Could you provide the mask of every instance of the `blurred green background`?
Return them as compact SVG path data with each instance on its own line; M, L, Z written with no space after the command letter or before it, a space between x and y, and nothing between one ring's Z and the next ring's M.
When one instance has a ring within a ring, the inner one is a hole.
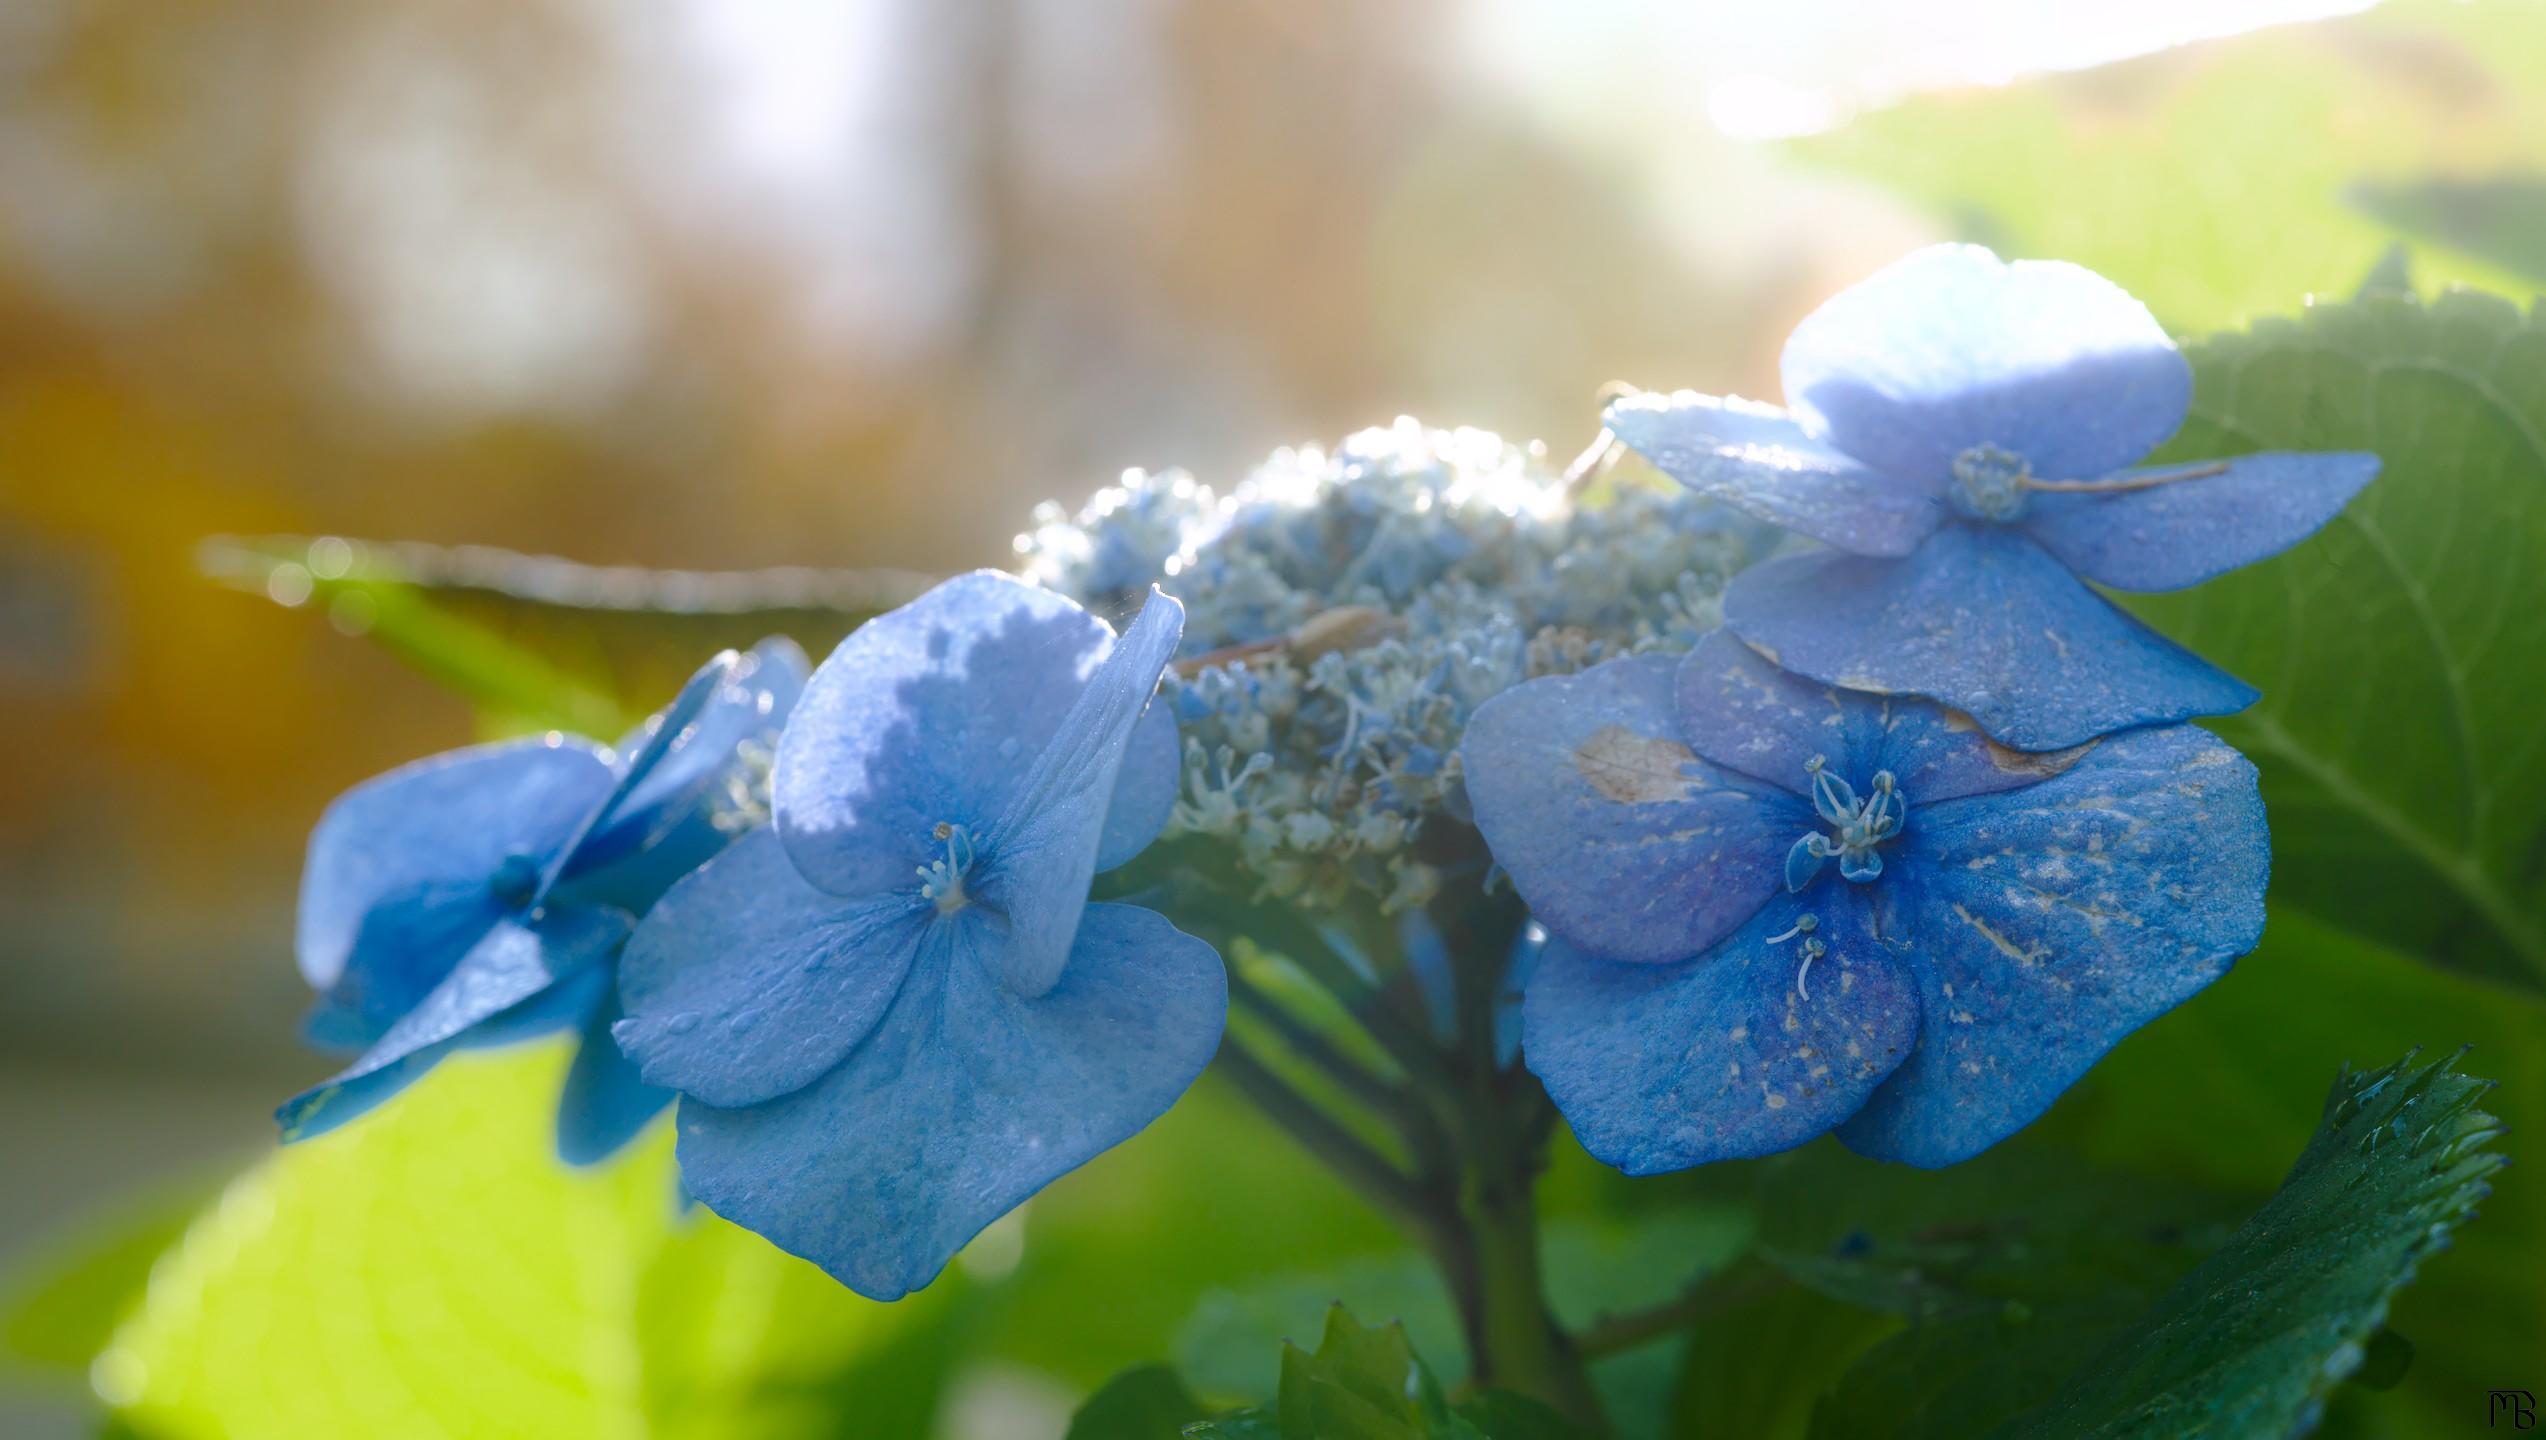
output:
M1383 1226L1214 1086L978 1244L939 1288L894 1310L860 1304L747 1236L672 1212L664 1137L628 1166L571 1178L545 1160L543 1051L449 1064L406 1107L270 1165L270 1105L328 1067L299 1048L289 918L302 838L325 800L359 778L502 723L337 628L205 578L196 548L208 534L292 532L495 545L606 565L946 569L998 561L1038 498L1076 500L1127 466L1185 465L1220 483L1268 450L1411 414L1579 447L1606 380L1774 396L1777 344L1813 303L1920 242L1956 236L2103 269L2191 338L2380 284L2530 297L2546 283L2546 8L2532 0L1931 5L1157 0L595 4L585 0L16 0L0 22L0 1265L42 1302L10 1322L0 1434L91 1434L102 1396L145 1435L805 1434L1058 1438L1075 1399L1122 1365L1172 1355L1232 1392L1259 1382L1248 1358L1335 1295L1422 1324L1433 1297ZM2304 1141L2335 1065L2472 1040L2506 1119L2546 1121L2546 1037L2535 989L2284 918L2254 961L2128 1046L2045 1124L2078 1149L2243 1189L2268 1188ZM2362 1433L2465 1434L2488 1386L2546 1386L2546 1201L2519 1167L2401 1314L2426 1322L2409 1384L2336 1417ZM1697 1185L1624 1186L1567 1151L1549 1183L1559 1285L1588 1315L1737 1250L1747 1223ZM711 645L750 639L748 620L655 621L474 596L456 602L471 623L558 663L612 710L639 712ZM2363 867L2393 911L2445 914L2418 874ZM1693 1382L1668 1347L1620 1382L1684 1396ZM1813 1337L1759 1363L1804 1383ZM1772 1434L1774 1406L1702 1433ZM846 617L793 616L813 644ZM151 1258L217 1192L176 1252Z

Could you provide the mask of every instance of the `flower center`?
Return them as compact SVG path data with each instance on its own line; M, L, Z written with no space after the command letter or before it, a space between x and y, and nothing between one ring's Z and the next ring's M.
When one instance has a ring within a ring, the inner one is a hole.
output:
M537 890L542 870L537 860L528 853L517 851L507 855L497 866L489 881L489 888L494 897L504 906L517 909L529 903Z
M1822 756L1814 756L1807 765L1815 811L1831 828L1807 833L1789 850L1784 868L1788 890L1801 891L1819 872L1825 862L1836 857L1842 876L1854 883L1868 883L1882 874L1883 864L1877 848L1901 833L1909 806L1890 771L1877 771L1867 794L1861 797L1847 781L1828 770Z
M932 830L932 837L945 846L946 856L916 870L922 881L921 895L934 902L940 914L951 915L971 902L962 881L976 859L972 841L965 827L940 821Z
M2022 456L1992 444L1985 443L1960 452L1951 464L1956 485L1952 497L1958 508L1971 518L2003 523L2020 519L2026 508L2031 478L2029 462Z

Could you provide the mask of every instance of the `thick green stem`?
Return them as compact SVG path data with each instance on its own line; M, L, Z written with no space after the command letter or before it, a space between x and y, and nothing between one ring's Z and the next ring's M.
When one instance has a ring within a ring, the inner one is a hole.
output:
M1469 1341L1479 1384L1526 1394L1599 1433L1607 1428L1583 1358L1557 1321L1546 1300L1531 1172L1478 1177L1464 1208L1475 1261L1475 1295L1466 1307Z

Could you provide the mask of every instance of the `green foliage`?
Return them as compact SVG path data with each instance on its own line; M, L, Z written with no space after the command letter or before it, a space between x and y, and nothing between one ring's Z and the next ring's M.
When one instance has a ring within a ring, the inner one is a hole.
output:
M2264 700L2216 728L2258 762L2274 826L2275 897L2413 954L2533 986L2546 985L2546 875L2535 863L2546 838L2546 747L2523 678L2546 674L2546 516L2546 326L2500 301L2458 292L2427 305L2391 293L2327 306L2193 346L2194 414L2167 453L2176 457L2274 449L2370 449L2383 457L2383 473L2327 531L2286 555L2184 592L2136 599L2134 608L2164 631L2262 688Z
M2200 330L2283 312L2302 294L2348 294L2394 238L2395 203L2360 204L2363 189L2417 184L2442 167L2514 173L2546 162L2546 93L2533 80L2546 70L2546 9L2524 4L2462 5L2442 0L2398 0L2362 16L2196 44L2097 69L1912 100L1794 145L1799 159L1862 176L1923 204L1961 234L2015 255L2067 258L2116 279L2177 330ZM2523 259L2467 225L2409 224L2423 244L2415 267L2424 281L2524 294Z
M95 1363L96 1385L131 1430L154 1437L523 1434L546 1436L819 1436L864 1416L874 1436L924 1435L955 1331L969 1311L959 1280L899 1308L865 1303L811 1268L708 1215L681 1213L663 1135L630 1160L596 1172L571 1172L553 1159L546 1108L523 1097L554 1095L563 1053L545 1046L530 1053L450 1061L393 1106L339 1133L282 1152L234 1182L158 1265L146 1297Z
M1189 1426L1208 1412L1172 1368L1152 1364L1126 1371L1100 1389L1075 1414L1064 1440L1179 1440Z
M2415 1069L2409 1059L2375 1071L2345 1075L2332 1091L2321 1128L2278 1192L2230 1239L2067 1383L2050 1403L2009 1428L2009 1438L2187 1434L2290 1435L2312 1428L2332 1387L2359 1367L2395 1293L2490 1190L2484 1179L2504 1162L2483 1146L2501 1132L2495 1119L2474 1107L2489 1085L2457 1074L2443 1061Z
M1368 1328L1338 1303L1328 1306L1319 1348L1313 1353L1284 1341L1274 1402L1210 1417L1176 1372L1160 1366L1142 1366L1118 1376L1092 1396L1074 1417L1067 1440L1164 1440L1180 1434L1203 1440L1589 1440L1581 1432L1535 1401L1505 1392L1487 1391L1456 1408L1399 1323Z
M230 585L327 616L341 631L365 636L478 709L486 729L499 732L557 728L605 739L616 737L720 648L746 649L771 633L792 636L817 658L858 622L913 597L928 584L926 577L888 571L790 569L717 573L592 566L484 547L350 541L337 536L208 540L198 556L205 573Z
M178 1240L203 1204L203 1193L191 1187L127 1204L120 1212L53 1246L59 1256L0 1285L0 1359L33 1372L85 1381L90 1364L139 1301L155 1260Z

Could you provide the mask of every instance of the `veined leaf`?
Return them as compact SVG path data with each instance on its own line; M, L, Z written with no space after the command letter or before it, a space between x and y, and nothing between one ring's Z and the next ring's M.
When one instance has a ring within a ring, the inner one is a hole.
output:
M2376 451L2383 473L2326 531L2287 554L2180 593L2130 598L2133 608L2165 632L2262 689L2262 702L2216 728L2257 762L2274 833L2275 896L2402 950L2493 977L2546 987L2546 730L2533 709L2529 680L2546 669L2546 444L2546 326L2499 300L2458 292L2427 305L2393 294L2328 305L2191 347L2196 384L2192 416L2163 459L2271 449Z

